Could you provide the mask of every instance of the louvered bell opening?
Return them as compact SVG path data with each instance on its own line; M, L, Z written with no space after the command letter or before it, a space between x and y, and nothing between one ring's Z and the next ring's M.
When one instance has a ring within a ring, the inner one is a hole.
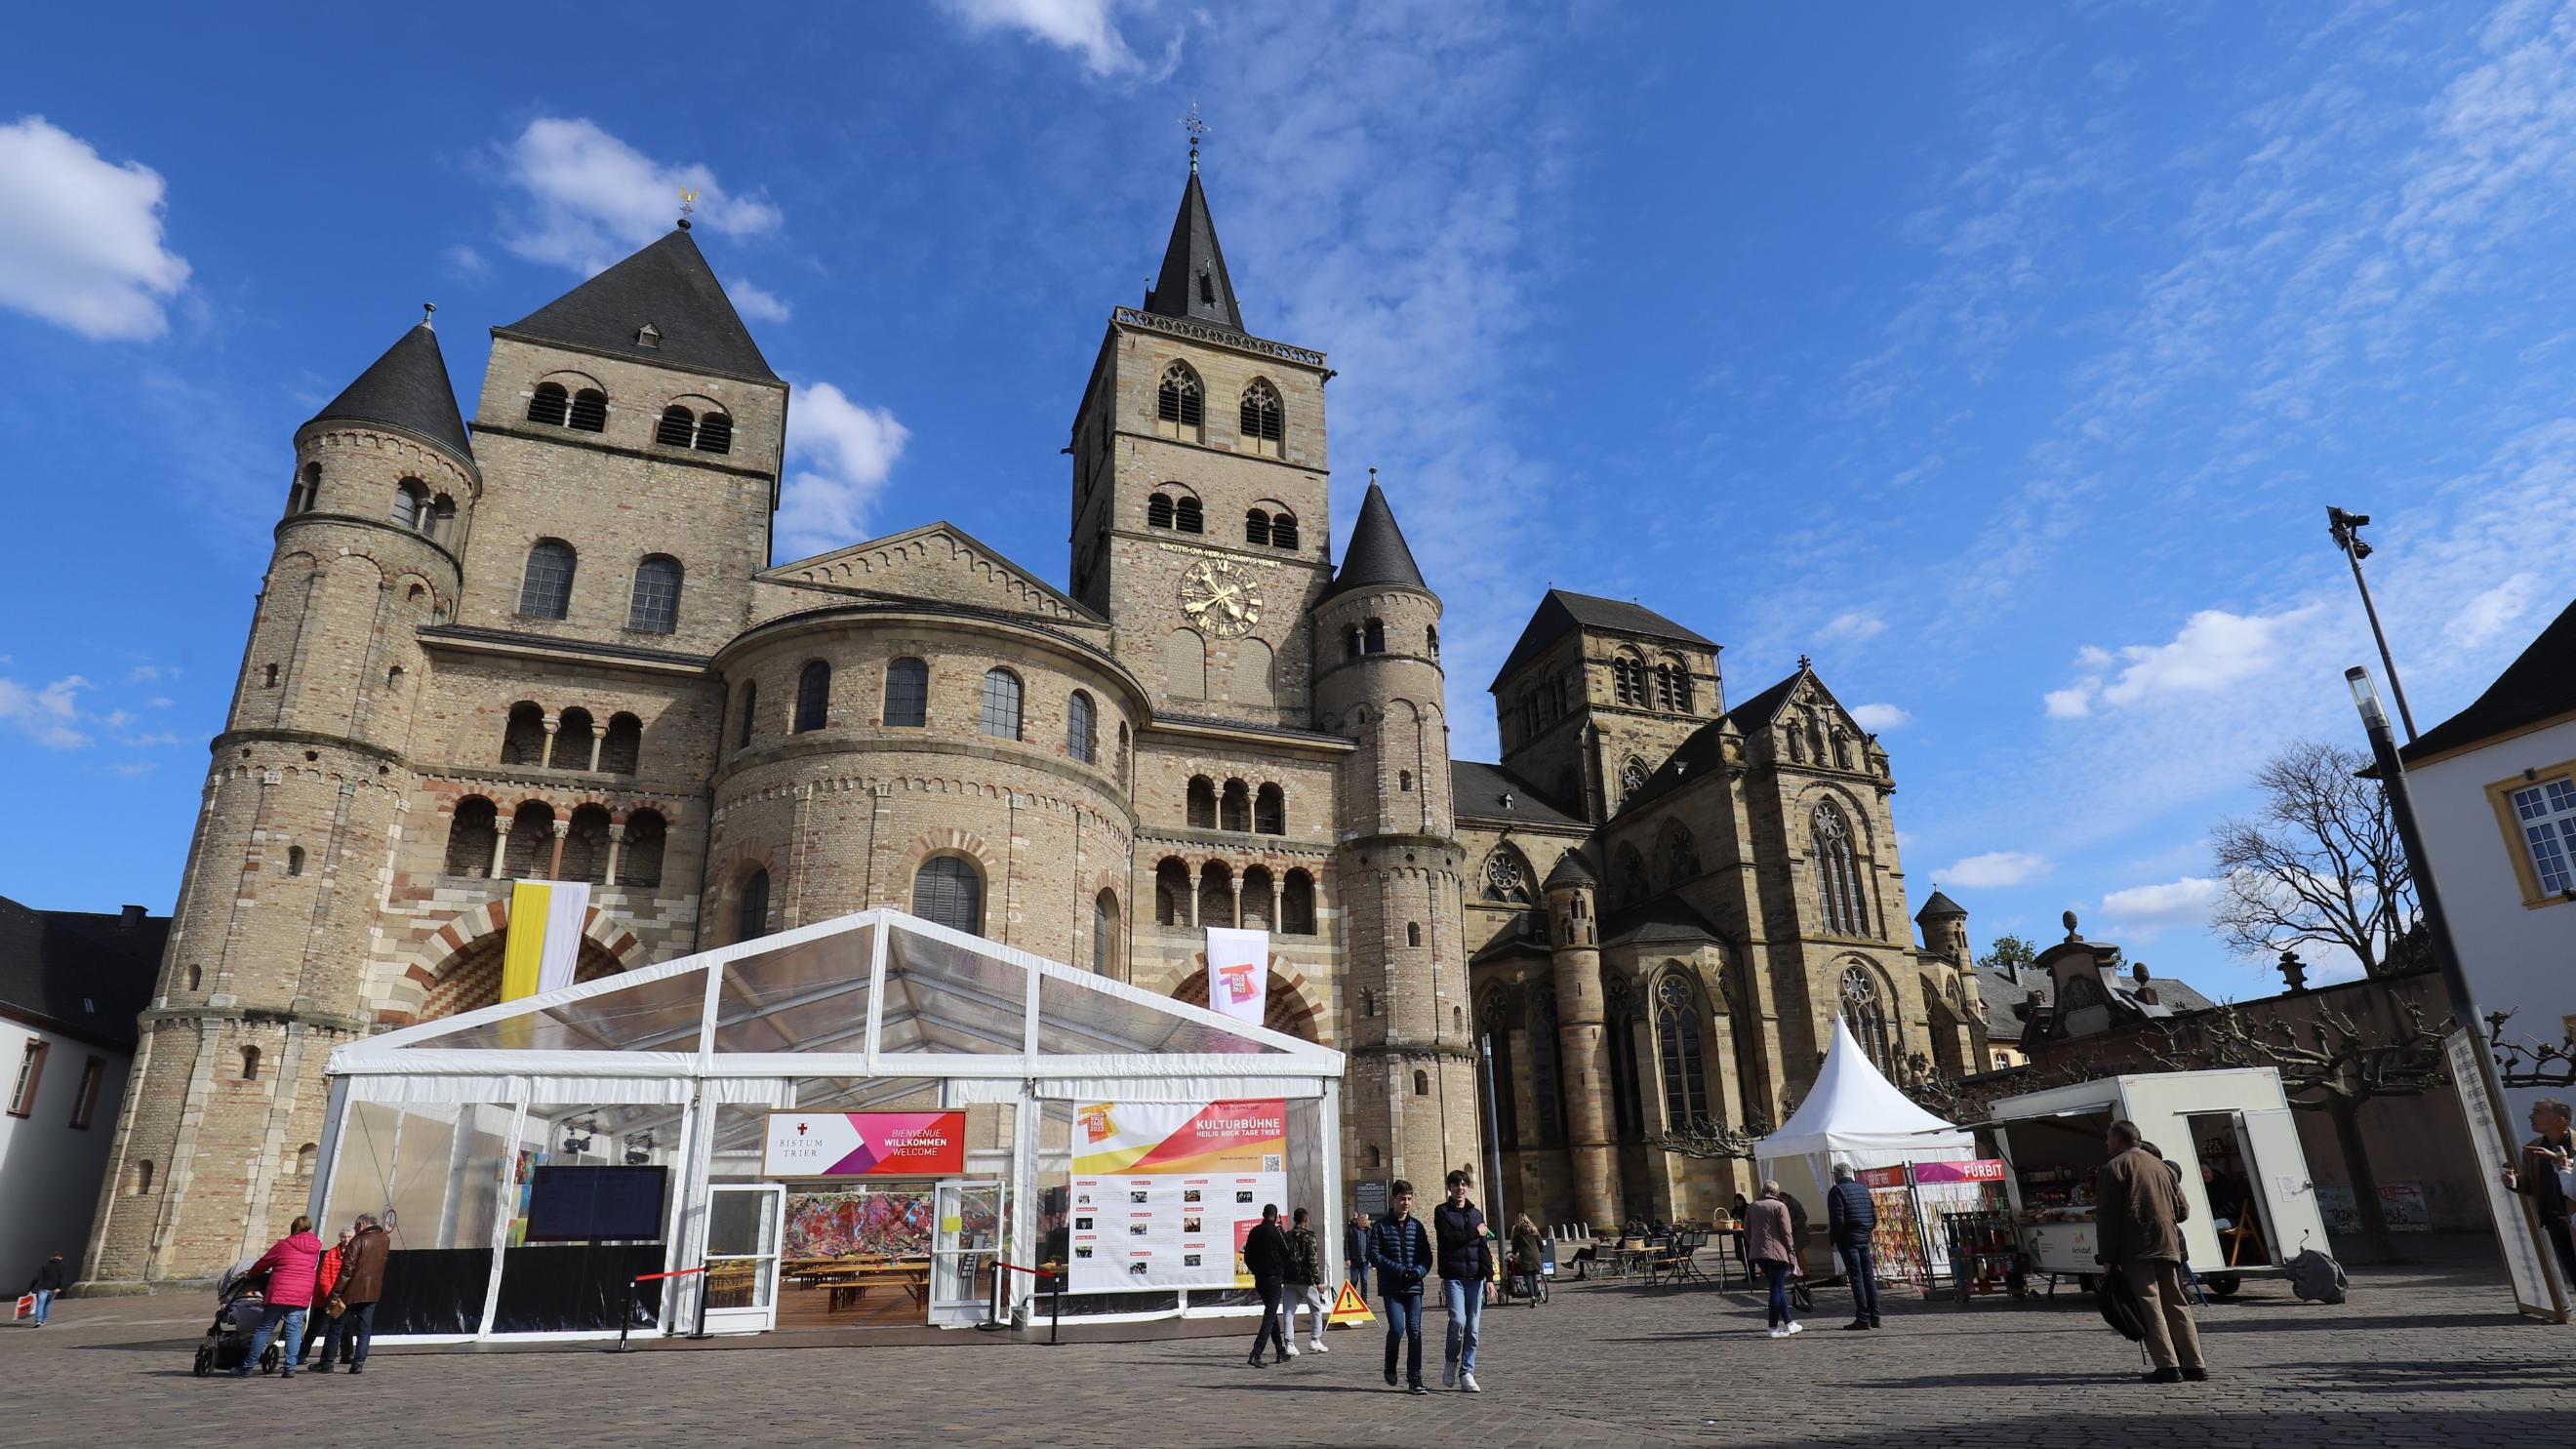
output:
M590 389L585 389L572 396L568 414L568 426L575 430L597 433L604 432L609 402L604 393Z
M568 393L562 386L546 384L536 388L529 404L526 418L531 422L554 426L563 426L567 418L569 406Z
M1280 410L1275 400L1262 393L1256 392L1246 396L1240 408L1240 432L1247 439L1275 443L1282 439Z
M1271 541L1271 522L1268 514L1260 510L1253 510L1247 514L1245 533L1247 543L1260 546L1268 546Z
M1149 527L1168 529L1174 527L1174 508L1172 500L1167 495L1157 494L1149 499L1147 523Z
M722 413L711 413L700 420L695 444L696 450L719 454L729 453L732 431L731 419Z
M1270 543L1277 548L1293 551L1299 547L1299 541L1296 521L1292 516L1281 514L1272 519Z
M691 447L696 419L686 407L672 406L663 411L657 425L655 442L662 446L686 448Z
M1178 501L1175 507L1175 525L1178 531L1196 534L1204 532L1203 508L1198 499L1186 498Z

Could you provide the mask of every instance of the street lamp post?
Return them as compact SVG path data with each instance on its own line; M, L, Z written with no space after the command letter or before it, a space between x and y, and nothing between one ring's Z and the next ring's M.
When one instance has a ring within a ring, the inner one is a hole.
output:
M2410 745L2418 736L2387 641L2361 568L2361 562L2373 552L2372 546L2358 537L2358 530L2371 522L2369 515L2354 514L2337 507L2328 506L2330 533L2338 547L2347 557L2383 664L2390 676L2392 689Z
M1502 1166L1502 1146L1499 1135L1497 1100L1498 1085L1495 1077L1491 1035L1489 1031L1479 1037L1480 1067L1485 1089L1483 1106L1492 1175L1487 1200L1490 1209L1489 1224L1502 1222L1505 1211Z

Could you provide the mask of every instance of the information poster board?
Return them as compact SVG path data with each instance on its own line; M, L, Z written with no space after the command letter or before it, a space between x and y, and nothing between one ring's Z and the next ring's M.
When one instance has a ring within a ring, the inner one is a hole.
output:
M966 1112L956 1110L921 1112L771 1112L768 1117L763 1157L763 1176L774 1178L942 1177L963 1175L966 1151Z
M2533 1223L2518 1193L2502 1184L2501 1171L2518 1160L2518 1150L2508 1143L2504 1126L2496 1117L2485 1083L2484 1042L2475 1030L2459 1027L2446 1038L2445 1047L2455 1089L2469 1129L2472 1154L2483 1170L2479 1174L2520 1311L2564 1324L2569 1314L2552 1264L2543 1257Z
M1286 1219L1286 1103L1278 1098L1214 1102L1077 1104L1074 1110L1070 1181L1070 1290L1079 1293L1164 1289L1228 1289L1251 1284L1240 1263L1241 1246L1267 1204L1277 1204Z

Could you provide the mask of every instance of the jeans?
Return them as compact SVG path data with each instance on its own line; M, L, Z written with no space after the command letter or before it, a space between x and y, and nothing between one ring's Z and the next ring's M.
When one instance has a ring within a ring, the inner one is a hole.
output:
M1444 1361L1471 1375L1475 1370L1485 1283L1476 1280L1443 1279L1443 1295L1447 1321Z
M1349 1280L1363 1299L1367 1296L1369 1267L1364 1259L1355 1258L1350 1262Z
M1845 1276L1851 1282L1855 1309L1855 1321L1877 1326L1880 1322L1879 1296L1875 1281L1871 1245L1862 1242L1839 1245L1838 1251Z
M336 1356L341 1365L364 1365L371 1344L373 1318L377 1304L370 1302L361 1304L348 1304L340 1318L332 1320L323 1343L322 1358L326 1363Z
M56 1290L46 1289L35 1289L34 1294L34 1306L33 1321L35 1325L42 1326L48 1321L50 1304L56 1294Z
M1301 1306L1312 1315L1312 1340L1320 1342L1327 1326L1333 1298L1320 1284L1292 1284L1285 1289L1287 1302L1285 1317L1288 1338L1293 1342L1296 1337L1297 1313Z
M1759 1264L1766 1276L1768 1284L1768 1322L1771 1327L1783 1327L1794 1321L1791 1312L1787 1287L1789 1270L1788 1263L1774 1260L1761 1260Z
M264 1307L261 1320L248 1346L244 1360L233 1372L244 1377L256 1371L260 1358L274 1334L278 1336L284 1361L281 1374L290 1376L295 1372L294 1351L299 1342L308 1311L306 1306L269 1304Z
M1261 1322L1250 1356L1253 1361L1260 1362L1265 1344L1275 1345L1277 1357L1285 1359L1288 1349L1284 1325L1287 1310L1285 1285L1275 1282L1257 1282L1256 1289L1262 1300Z
M1387 1333L1384 1356L1384 1372L1392 1377L1397 1371L1399 1344L1408 1350L1406 1382L1413 1385L1422 1384L1422 1294L1417 1284L1402 1292L1388 1292L1384 1299Z

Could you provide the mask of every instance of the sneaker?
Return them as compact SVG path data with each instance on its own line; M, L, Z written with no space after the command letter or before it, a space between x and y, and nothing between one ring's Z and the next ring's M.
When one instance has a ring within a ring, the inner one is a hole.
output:
M1794 1335L1805 1331L1802 1323L1792 1322L1785 1326L1785 1335Z
M1482 1391L1472 1371L1461 1375L1459 1386L1463 1391L1471 1393L1478 1393Z
M1256 1353L1247 1359L1248 1366L1255 1368L1265 1367L1265 1360Z
M1401 1386L1397 1372L1389 1369L1384 1375L1385 1384L1391 1389L1397 1388Z
M2170 1384L2184 1381L2182 1371L2177 1367L2161 1367L2141 1376L2141 1382L2156 1384Z
M347 1368L347 1372L354 1376L363 1372L363 1363L353 1363Z
M1772 1339L1781 1339L1787 1336L1787 1329L1775 1326L1767 1329L1767 1336Z
M1293 1358L1299 1356L1301 1351L1292 1343L1283 1345L1280 1355L1281 1359Z
M1457 1385L1458 1366L1455 1361L1445 1362L1441 1381L1444 1388L1453 1388Z
M1328 1352L1327 1345L1318 1337L1311 1341L1308 1346L1310 1351L1319 1354Z
M2191 1382L2206 1382L2209 1378L2209 1372L2205 1366L2186 1366L2181 1369L2183 1380Z
M1413 1381L1406 1391L1411 1395L1426 1395L1429 1391L1421 1381Z
M1866 1331L1875 1326L1866 1320L1856 1320L1843 1326L1844 1331Z
M312 1371L318 1373L329 1373L334 1371L334 1364L327 1359L313 1367Z

